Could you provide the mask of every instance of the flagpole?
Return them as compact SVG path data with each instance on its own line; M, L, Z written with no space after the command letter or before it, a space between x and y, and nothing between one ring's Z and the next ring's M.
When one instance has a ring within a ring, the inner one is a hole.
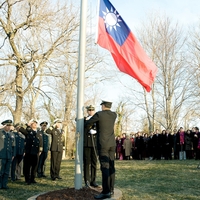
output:
M84 124L84 114L83 116L84 110L84 89L85 69L85 64L86 44L86 31L87 11L87 0L81 0L80 19L79 41L78 72L77 96L77 109L76 136L76 144L75 165L75 189L81 189L82 187L82 181L83 161L83 144Z

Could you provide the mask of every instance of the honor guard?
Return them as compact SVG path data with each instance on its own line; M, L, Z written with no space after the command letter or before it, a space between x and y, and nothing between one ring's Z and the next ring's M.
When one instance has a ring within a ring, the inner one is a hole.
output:
M40 123L41 129L39 132L42 134L43 142L43 150L40 155L39 158L39 160L37 170L37 174L38 178L42 177L46 177L45 172L45 162L47 158L49 149L50 149L50 139L51 135L48 135L46 132L47 127L48 123L48 122L45 121Z
M62 129L62 122L60 119L56 119L55 121L54 119L54 125L50 127L46 130L46 133L51 135L52 140L51 143L50 152L51 150L51 163L50 172L51 178L54 182L57 179L62 179L59 175L60 171L60 167L62 159L63 149L65 145L65 142Z
M12 159L11 170L11 180L14 181L20 179L21 175L21 169L22 167L20 165L23 159L24 150L25 144L25 137L20 131L19 133L19 128L24 125L18 123L14 126L15 128L15 130L13 132L14 138L15 136L16 150L16 156L15 154L13 161Z
M83 167L84 171L84 179L86 187L92 186L94 187L98 187L97 183L96 182L96 174L97 164L96 139L96 124L94 123L91 128L92 129L86 130L84 130L84 149L83 153L84 165ZM85 121L90 119L95 113L95 110L94 106L91 105L86 107L88 116L85 119Z
M116 145L114 131L114 126L117 115L116 113L111 111L112 102L104 101L100 104L102 107L102 111L97 112L88 120L86 120L86 124L85 125L87 129L89 129L94 125L92 124L96 123L97 135L97 145L102 175L102 192L98 195L94 196L95 199L101 199L110 198L113 193L114 193L115 171L114 158L115 160L115 151Z
M35 179L37 167L38 160L39 154L40 153L42 152L43 144L42 138L42 134L38 132L37 127L37 121L35 120L30 120L28 124L27 123L27 128L25 129L22 127L18 130L25 135L25 142L26 142L25 146L24 165L24 170L25 182L29 185L32 183L36 183Z
M12 120L6 120L1 123L3 126L2 130L1 128L0 131L0 189L8 189L8 186L7 186L9 174L12 158L14 157L15 153L15 139L13 133L11 132L12 124Z

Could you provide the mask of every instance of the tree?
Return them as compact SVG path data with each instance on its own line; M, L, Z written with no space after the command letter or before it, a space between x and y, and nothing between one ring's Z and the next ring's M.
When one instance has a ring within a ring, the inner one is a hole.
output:
M145 91L143 92L144 98L145 103L143 104L143 108L147 114L148 121L150 127L157 122L165 128L173 129L177 124L191 106L190 101L192 97L192 73L188 69L185 51L186 38L183 33L182 29L177 25L179 24L174 24L169 18L165 16L161 16L154 14L147 23L146 20L139 32L141 44L147 52L157 66L159 70L151 93L147 96Z
M0 33L2 45L1 46L2 51L0 61L1 70L5 70L11 73L11 78L6 77L4 81L2 81L1 86L4 90L6 92L3 100L0 106L6 106L10 111L13 116L15 123L20 122L22 116L23 102L26 94L30 89L34 90L34 84L38 83L37 77L47 75L48 71L53 72L54 66L59 58L57 57L61 44L69 42L74 38L69 36L78 28L79 24L76 11L73 11L72 7L65 5L53 4L48 0L32 0L28 1L22 0L17 1L7 0L0 4L0 25L1 29ZM9 101L6 101L6 97L12 95ZM57 66L55 70L58 70ZM41 74L42 71L45 74Z

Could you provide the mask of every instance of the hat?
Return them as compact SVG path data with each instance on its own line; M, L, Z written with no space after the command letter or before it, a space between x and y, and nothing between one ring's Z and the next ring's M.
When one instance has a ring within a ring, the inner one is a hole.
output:
M85 108L88 110L95 110L95 107L91 105L90 105Z
M48 125L48 122L44 121L40 123L40 126L44 125Z
M108 108L111 108L112 104L112 102L102 100L102 103L99 105L103 105Z
M14 128L21 127L24 125L22 123L17 123L13 126L16 127Z
M28 123L29 125L30 123L30 125L34 123L38 123L37 120L33 119L31 119Z
M4 121L0 124L5 125L6 125L10 126L14 124L13 123L12 120L6 120Z
M62 123L62 120L58 118L54 120L54 124L57 123Z

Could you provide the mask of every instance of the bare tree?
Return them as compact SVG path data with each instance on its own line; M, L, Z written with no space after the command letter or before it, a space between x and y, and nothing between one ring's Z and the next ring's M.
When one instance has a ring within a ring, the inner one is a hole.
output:
M58 59L59 46L65 42L69 42L74 39L71 37L73 31L78 29L79 24L77 17L77 13L73 10L71 6L63 5L51 5L51 2L47 0L33 0L29 1L21 0L17 1L7 0L0 5L0 34L2 43L0 47L2 51L0 61L1 70L12 72L12 78L8 79L8 77L5 78L6 81L2 82L2 86L6 92L13 92L13 98L10 98L10 101L6 101L5 97L0 106L6 106L12 114L15 122L21 121L23 103L26 93L31 89L33 89L34 82L37 82L37 75L44 76L40 73L42 68L46 68L52 73ZM48 70L43 70L44 74L48 74ZM58 70L57 66L55 70Z
M172 129L184 115L191 106L190 101L192 97L192 75L188 68L187 61L186 63L185 44L186 39L182 31L178 24L173 24L169 18L165 16L162 17L155 15L150 19L150 23L144 25L140 35L140 39L144 47L152 58L155 63L159 69L158 74L156 78L154 90L153 92L156 96L153 97L153 102L156 101L156 107L154 114L156 114L154 120L160 123L163 127Z

